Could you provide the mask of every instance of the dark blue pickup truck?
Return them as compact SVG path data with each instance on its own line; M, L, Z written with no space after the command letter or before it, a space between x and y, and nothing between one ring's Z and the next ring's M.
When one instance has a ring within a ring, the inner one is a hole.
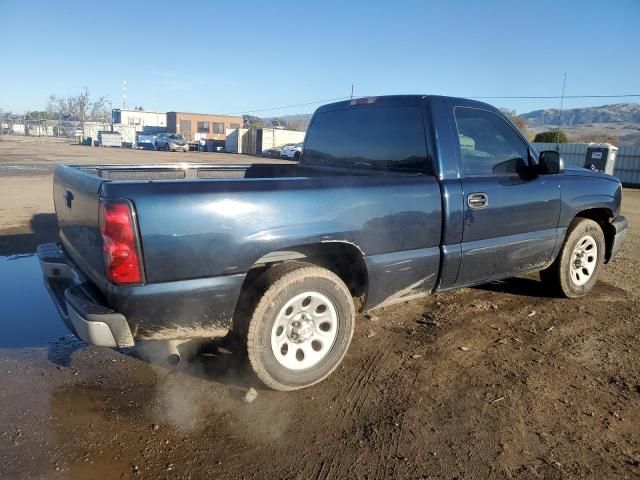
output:
M314 112L298 164L212 165L208 164L56 166L54 181L55 206L60 227L60 243L39 246L38 253L48 287L68 327L79 337L97 346L128 347L140 341L179 342L234 333L243 337L251 367L265 384L275 389L290 390L312 385L328 376L342 360L351 341L356 313L422 296L535 271L557 296L578 297L591 291L603 266L619 249L628 225L620 214L622 191L618 178L584 169L565 167L556 152L538 152L500 111L484 103L457 98L412 95L365 98L326 105Z

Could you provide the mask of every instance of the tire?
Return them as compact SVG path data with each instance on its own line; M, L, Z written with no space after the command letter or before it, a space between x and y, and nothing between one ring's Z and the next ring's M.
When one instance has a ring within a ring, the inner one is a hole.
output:
M167 152L171 152L171 148L169 143L167 142L165 145L165 149Z
M288 263L275 266L263 273L255 284L255 307L247 316L246 345L249 362L257 377L267 386L276 390L289 391L308 387L321 381L331 374L343 360L353 336L355 312L353 301L349 290L339 277L329 270L314 265L299 263Z
M575 218L570 225L561 251L552 265L548 268L540 272L541 280L555 294L569 298L577 298L585 295L591 291L596 284L604 262L606 244L603 232L600 226L593 220L581 218Z

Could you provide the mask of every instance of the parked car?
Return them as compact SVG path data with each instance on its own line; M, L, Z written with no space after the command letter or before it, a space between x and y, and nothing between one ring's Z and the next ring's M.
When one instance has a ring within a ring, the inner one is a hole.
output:
M180 135L174 134L162 133L157 136L156 140L155 145L156 150L177 151L189 152L189 145Z
M136 146L138 149L149 150L156 150L156 142L157 134L147 134L141 133L137 135L136 142Z
M298 143L296 144L289 144L282 147L280 155L283 158L287 158L297 160L299 161L302 150L303 143Z
M273 147L271 148L263 149L261 154L263 157L276 158L280 157L281 149L280 147Z
M147 340L167 340L167 358L178 359L185 340L233 334L242 339L253 371L268 387L281 390L305 388L326 378L343 360L353 336L356 313L441 292L537 271L552 294L572 298L589 294L606 264L618 252L627 230L627 220L621 216L622 187L617 177L576 167L565 167L557 151L538 152L504 114L490 105L472 100L434 96L387 96L341 102L318 108L312 118L299 163L238 165L56 165L53 188L61 242L37 247L47 286L71 332L92 345L126 348Z

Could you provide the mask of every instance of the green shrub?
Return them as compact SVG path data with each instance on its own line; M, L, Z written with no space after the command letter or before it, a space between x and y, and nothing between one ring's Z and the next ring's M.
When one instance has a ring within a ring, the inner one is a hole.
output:
M536 134L533 141L543 143L568 143L568 139L566 134L562 131L547 131Z

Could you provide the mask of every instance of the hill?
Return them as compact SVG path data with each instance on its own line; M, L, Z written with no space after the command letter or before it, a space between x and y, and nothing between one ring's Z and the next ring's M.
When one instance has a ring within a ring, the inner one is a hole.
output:
M640 104L636 103L622 103L592 107L568 109L562 111L562 125L582 125L596 123L611 123L634 122L640 123ZM519 116L525 119L528 125L558 125L559 109L545 109L543 110L537 110L524 114Z
M640 143L640 103L620 103L593 107L566 109L562 111L562 130L566 131L571 141L579 142L592 140L599 141L600 137L606 136L619 139L616 143ZM530 134L533 134L553 128L558 124L559 109L543 109L519 115L526 123ZM302 131L306 130L312 114L297 114L260 118L266 125L270 125L272 119L277 119L289 128Z
M278 120L284 125L293 130L305 131L307 128L312 115L313 114L295 114L291 115L287 115L271 117L265 117L261 119L267 124L271 124L271 120Z
M561 122L561 129L567 133L570 141L575 142L602 141L607 139L613 143L640 143L640 103L621 103L591 107L568 109L562 111ZM559 119L559 109L543 109L519 115L526 123L531 135L556 127Z

